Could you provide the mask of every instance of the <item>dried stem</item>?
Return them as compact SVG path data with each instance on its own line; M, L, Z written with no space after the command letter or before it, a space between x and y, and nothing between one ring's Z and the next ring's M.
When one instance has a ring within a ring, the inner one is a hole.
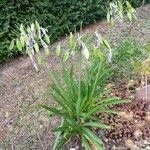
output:
M145 77L145 83L146 87L145 91L146 97L146 101L148 98L148 88L147 84L148 86L147 79L147 74Z
M44 150L45 150L45 147L44 146L38 133L37 134L38 138L41 145L43 149Z

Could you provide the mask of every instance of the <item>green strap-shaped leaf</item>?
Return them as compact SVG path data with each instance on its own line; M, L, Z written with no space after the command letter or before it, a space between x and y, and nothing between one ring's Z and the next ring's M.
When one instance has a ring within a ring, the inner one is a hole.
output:
M13 39L11 42L10 47L9 45L9 50L12 50L13 49L15 44L15 40Z
M52 130L52 131L57 132L62 132L69 128L68 126L61 126L63 127L59 127Z
M110 45L107 40L103 38L103 44L109 49L111 49Z
M48 35L46 33L45 35L45 39L48 44L50 44L50 39Z
M59 56L60 56L61 50L61 48L60 43L59 43L56 48L56 55Z
M130 100L125 100L119 99L115 99L111 101L105 101L99 105L102 107L109 106L117 104L123 104L131 102Z
M132 21L132 16L130 12L127 12L127 15L130 21Z
M57 145L60 139L60 137L62 133L63 132L58 132L57 131L56 136L52 150L56 150ZM60 127L62 127L64 123L64 120L62 116L61 121Z
M43 63L44 65L44 60L43 56L39 53L37 56L37 59L38 63L42 65Z
M47 48L49 47L45 48L45 54L48 55L49 55L49 48Z
M98 137L89 129L84 127L83 129L84 133L83 133L85 138L90 141L95 145L98 150L104 150L104 145L102 141L101 141L99 137Z
M69 57L69 53L70 52L66 51L63 58L63 61L67 61Z
M107 22L111 23L110 22L111 20L111 16L109 12L107 14Z
M37 43L35 43L34 46L35 51L38 53L39 51L39 47Z
M110 129L110 126L107 125L102 123L96 122L88 122L84 124L84 126L88 126L93 127L105 129Z
M22 36L20 38L21 47L23 48L25 44L25 38L26 37Z
M38 22L36 20L35 23L36 27L39 31L40 30L40 26Z
M128 9L128 10L132 10L133 8L131 4L127 1L126 0L126 5Z
M20 25L20 30L21 34L25 34L25 32L23 24Z
M62 139L58 141L60 142L58 142L55 150L62 150L64 144L70 139L72 135L71 135L69 132L66 136L61 138Z
M16 43L17 47L19 51L22 51L22 44L21 43L17 38Z
M34 31L35 27L34 23L32 23L31 26L31 31Z
M75 40L73 35L71 31L70 33L69 42L71 48L73 49L75 46Z
M86 150L91 150L90 146L88 142L85 138L86 137L82 136L82 145L85 149Z
M55 108L47 106L48 105L40 105L40 106L49 111L54 113L55 114L60 116L64 116L64 113L63 113L59 110Z

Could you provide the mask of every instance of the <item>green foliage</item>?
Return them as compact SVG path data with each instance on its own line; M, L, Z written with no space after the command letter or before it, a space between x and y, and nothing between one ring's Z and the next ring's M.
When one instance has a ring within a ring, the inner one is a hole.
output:
M116 104L127 103L130 101L119 99L121 98L116 97L110 97L106 91L106 84L111 75L112 69L111 71L112 55L113 57L112 49L110 45L106 39L101 36L97 31L95 35L91 35L90 38L79 34L75 37L71 32L67 43L66 50L62 49L60 42L56 48L56 55L62 57L63 63L65 63L69 59L71 64L71 56L77 55L76 60L76 65L72 63L71 67L63 65L62 68L62 76L59 75L55 70L51 69L50 72L53 83L50 87L50 92L54 99L59 105L59 107L50 107L46 105L41 105L42 107L58 116L62 117L62 122L60 126L53 131L58 132L54 146L53 150L60 150L67 141L74 135L79 137L82 142L83 147L88 150L92 149L94 147L100 150L104 149L104 145L102 141L98 138L94 132L95 128L109 129L109 126L102 123L96 116L99 113L108 113L117 114L118 112L109 107ZM49 37L46 33L46 30L39 25L37 21L29 26L24 27L22 23L19 29L21 33L19 37L10 44L10 50L12 50L15 44L21 53L23 48L25 48L25 52L29 55L35 68L37 71L36 62L33 60L34 52L36 52L38 57L38 61L42 64L41 55L39 49L39 44L45 48L45 54L49 54L48 48L48 44L50 43ZM115 55L115 60L117 60L117 57L121 58L120 55L124 58L124 54L116 51ZM127 48L126 43L125 45L122 49ZM78 66L79 67L74 70L74 66ZM130 50L127 51L130 53ZM119 61L119 65L121 64Z
M38 70L35 60L35 53L38 53L38 55L36 56L39 63L42 64L42 55L40 53L40 48L43 48L45 52L45 55L49 55L49 51L48 44L50 44L50 40L48 35L47 34L47 30L45 28L41 27L37 21L36 20L34 24L33 22L30 26L27 26L27 27L22 24L21 24L19 29L20 31L20 32L17 39L13 39L10 45L10 50L12 50L16 44L17 49L21 52L27 54L30 58L37 72Z
M124 15L125 14L126 16L126 13L128 18L131 22L133 19L137 20L137 18L135 14L135 10L132 6L128 1L123 2L119 0L117 0L115 1L110 3L109 8L107 15L107 21L111 23L113 26L116 20L117 20L121 22L123 21Z
M41 105L42 107L58 116L62 117L62 121L61 126L53 130L59 134L57 134L53 149L56 150L60 150L67 141L73 136L78 136L82 142L83 147L88 150L92 149L93 146L100 150L104 149L103 142L98 138L94 132L95 128L109 129L109 126L102 123L96 116L96 114L101 113L109 113L116 114L119 112L110 108L110 106L123 103L128 103L129 101L121 99L117 97L112 97L108 96L106 89L106 84L107 84L112 72L112 70L109 64L109 56L107 59L107 51L104 58L100 57L101 50L108 51L112 50L109 44L97 31L94 35L89 37L81 35L74 36L71 32L66 45L65 49L63 49L60 43L56 46L56 55L62 57L62 75L57 73L56 71L51 68L50 73L53 83L50 87L50 95L52 95L54 100L60 105L57 107L50 107L46 105ZM72 56L76 55L76 63L72 62ZM65 65L67 60L71 65ZM95 48L98 51L95 54ZM79 66L75 69L74 66ZM95 40L92 42L93 37Z
M78 29L82 22L83 26L92 23L105 17L106 15L106 7L108 6L108 2L105 0L92 0L88 1L76 0L62 0L64 1L56 0L31 0L33 1L27 0L15 0L11 1L5 0L1 0L0 7L0 27L1 25L0 32L0 38L1 42L0 49L0 63L1 63L12 57L17 56L20 52L16 49L9 50L9 46L13 38L16 38L16 32L14 32L14 28L15 30L19 24L24 23L22 24L28 25L32 22L38 21L43 27L47 27L49 32L51 33L51 40L53 41L65 33L67 33L69 28L69 31L74 31L75 27ZM137 6L141 5L142 1L143 0L130 0L131 4L133 4L133 6Z
M109 126L102 123L96 116L97 113L119 113L111 108L109 107L115 104L125 103L129 102L126 100L122 100L117 97L111 97L107 96L107 93L105 88L112 71L110 65L108 65L109 59L107 52L111 50L111 47L107 41L97 32L93 35L81 35L74 36L71 32L68 39L66 49L63 49L60 43L56 46L56 55L62 57L63 62L62 71L62 75L59 75L55 70L51 69L50 72L53 83L50 87L50 93L55 101L59 104L59 107L50 107L46 105L42 105L42 107L58 116L62 117L62 121L61 126L53 130L59 134L57 134L53 149L61 149L66 142L74 135L79 137L82 142L83 147L88 150L92 148L93 146L100 150L104 149L103 142L95 135L94 130L96 128L109 129ZM77 55L76 60L77 64L72 63L71 60L72 54ZM68 59L72 65L66 67L64 64ZM74 72L74 66L79 66L76 68ZM104 53L104 57L100 56Z
M144 48L145 53L144 57L141 59L134 60L133 64L134 66L134 70L137 74L138 75L141 77L141 85L147 85L148 83L148 78L146 78L150 76L150 42L148 41L144 47L145 49Z
M73 35L71 32L70 35L66 44L66 47L61 46L61 43L58 43L55 50L57 56L62 57L65 62L71 58L72 58L80 53L86 60L90 60L90 61L94 59L95 60L102 60L107 62L111 62L111 56L109 56L112 51L111 47L108 41L103 37L96 31L96 32L91 34L88 33L80 35L79 32L77 35Z
M93 127L94 128L109 129L109 126L102 123L96 116L97 113L101 113L103 112L116 114L118 112L108 107L115 104L125 103L129 102L126 100L122 100L116 97L106 97L105 85L107 81L111 74L111 69L102 61L98 62L93 62L86 68L85 73L81 76L80 72L84 70L79 69L79 78L75 77L74 70L72 66L68 71L64 65L63 66L62 76L58 75L53 69L50 72L53 82L53 86L50 87L50 91L55 101L61 106L60 109L52 107L48 107L47 105L42 105L42 107L49 111L54 113L54 114L63 117L63 124L59 127L53 130L57 132L61 133L57 144L55 149L61 150L63 144L65 144L73 135L77 135L81 138L83 147L87 149L87 150L93 146L100 150L104 149L103 143L94 133Z
M114 74L116 77L114 78L119 78L126 77L130 79L133 76L134 72L134 62L138 60L143 60L141 59L146 56L145 55L144 47L139 43L140 42L133 39L127 39L123 41L118 45L118 47L113 50L113 55L112 64L114 68Z

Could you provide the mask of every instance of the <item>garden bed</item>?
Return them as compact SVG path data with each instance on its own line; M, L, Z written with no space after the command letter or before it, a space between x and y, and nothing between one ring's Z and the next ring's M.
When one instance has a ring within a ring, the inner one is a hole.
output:
M123 98L124 99L129 99L132 101L128 104L123 104L112 107L120 111L119 115L110 115L103 113L105 114L98 114L100 121L101 121L111 126L111 130L95 130L95 132L104 142L104 143L106 150L149 150L150 148L150 113L149 109L150 101L145 100L136 98L126 87L127 86L119 86L118 88L113 91L113 95L115 95ZM64 148L64 150L68 150L70 148L74 148L78 150L79 144L79 137L75 137L68 142Z
M36 73L33 68L31 64L30 59L25 57L21 57L1 67L0 72L0 139L0 149L13 149L17 150L24 149L51 149L53 144L54 135L51 131L52 128L58 125L60 121L59 118L53 117L48 118L50 115L37 107L37 103L46 103L50 105L55 105L46 95L45 90L51 82L49 75L47 75L47 69L41 68L40 72ZM149 129L150 127L149 112L147 111L147 107L148 103L143 100L134 98L135 95L129 92L124 85L121 89L120 87L113 93L117 96L120 96L127 99L131 99L133 103L118 106L115 108L122 110L126 110L126 114L120 114L125 116L124 117L120 116L115 117L111 116L104 115L103 120L112 126L112 129L103 133L102 134L100 130L96 132L100 137L105 135L103 139L109 149L123 149L132 149L136 148L142 150L144 145L149 149L150 137L149 138L150 133ZM150 22L150 7L149 5L142 7L138 10L140 18L140 26L134 26L132 32L132 36L139 40L143 42L150 39L150 30L149 26ZM91 25L83 31L91 33L97 29L105 36L110 36L113 41L119 42L120 38L120 32L124 26L117 26L117 31L111 35L108 32L108 24L104 21L93 25ZM58 60L52 56L46 59L49 66L55 66L59 71L60 67L58 64ZM124 31L123 35L125 36L128 34ZM127 114L128 119L124 118ZM138 132L135 131L139 128Z

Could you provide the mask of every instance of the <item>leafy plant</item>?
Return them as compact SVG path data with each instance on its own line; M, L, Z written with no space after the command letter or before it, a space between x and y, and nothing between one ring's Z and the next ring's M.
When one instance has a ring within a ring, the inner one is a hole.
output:
M91 149L94 147L101 150L104 149L104 145L102 141L98 138L94 132L95 128L107 129L111 128L109 126L102 123L96 116L97 113L111 113L115 114L119 112L111 109L110 106L117 104L124 103L128 103L129 101L121 99L117 97L111 97L107 96L105 88L112 71L110 66L108 65L109 61L100 57L99 58L99 53L93 53L93 49L97 48L97 52L101 51L101 46L106 48L110 48L109 43L103 38L98 35L96 37L100 44L99 46L97 42L96 45L92 43L88 45L85 44L84 37L78 35L77 38L71 33L69 39L69 47L73 48L68 51L63 51L61 48L60 42L56 49L56 53L63 56L63 60L67 52L68 56L65 60L66 61L69 59L72 53L73 52L79 56L76 59L79 68L75 68L73 62L69 70L63 61L62 72L61 77L55 70L51 69L50 73L53 83L50 87L50 92L52 95L54 100L59 104L59 108L51 107L46 105L42 105L42 107L49 111L54 113L54 115L61 116L62 120L61 126L53 130L56 132L58 132L53 149L56 150L56 149L60 150L63 146L71 137L76 136L82 141L80 147L83 147L87 150Z
M144 59L140 59L136 60L133 62L134 66L134 70L135 70L137 74L141 76L141 83L142 87L144 85L146 86L145 91L146 99L148 99L148 85L147 87L148 83L148 78L150 75L150 48L149 41L146 45L144 51L145 49L145 57L142 58Z
M51 69L50 72L53 83L50 87L53 98L59 105L58 107L50 107L46 105L41 105L42 107L58 116L60 116L62 120L60 127L53 130L58 133L57 134L53 149L56 150L60 150L67 141L69 141L71 137L76 136L81 140L80 148L83 147L87 150L94 149L92 148L101 150L104 149L104 145L102 141L96 136L94 128L109 129L110 127L97 119L96 115L100 113L109 113L116 114L119 112L110 108L112 105L124 103L128 103L130 101L119 99L121 98L108 96L106 89L106 84L111 75L112 71L111 65L113 56L112 49L110 45L106 39L101 36L97 31L91 39L80 35L74 36L71 32L68 42L69 43L66 49L62 49L60 42L56 48L56 54L63 57L62 75L60 76L55 70ZM20 27L21 35L16 41L17 46L21 51L25 44L27 46L26 52L30 57L35 67L34 63L32 59L34 55L35 50L40 57L39 45L43 46L46 54L48 54L47 45L49 43L49 39L46 33L46 30L40 27L37 22L26 29L22 26ZM65 65L65 63L68 59L71 64L71 56L75 57L73 56L77 55L76 60L78 68L74 68L74 63L72 63L71 67ZM13 41L10 47L14 46ZM96 43L92 41L93 37ZM44 38L46 42L42 39Z
M136 11L135 10L129 2L130 1L124 1L126 2L119 0L118 0L114 2L111 2L108 10L107 17L107 21L111 23L113 25L116 20L120 21L121 22L122 22L125 14L127 14L128 19L131 21L134 19L137 20L137 18L135 14Z
M16 49L14 49L10 50L8 45L13 40L11 39L16 38L16 34L14 33L14 29L16 29L16 25L21 24L27 25L37 20L43 27L47 27L47 28L51 35L51 40L52 42L57 39L61 36L68 32L68 27L70 32L74 31L75 27L78 29L79 28L81 23L82 23L84 27L86 25L102 19L106 16L106 12L105 12L108 1L104 0L92 0L88 1L78 0L79 1L73 0L62 0L64 1L57 0L53 1L49 0L42 0L44 1L38 0L32 0L34 1L27 0L21 1L23 0L12 0L14 1L1 0L0 7L0 27L1 25L0 32L0 38L1 42L0 49L0 63L2 63L13 57L21 53ZM141 5L143 0L129 0L130 3L135 7L137 7ZM149 0L146 0L146 4L150 2Z
M35 51L38 54L37 57L39 63L41 64L42 62L42 55L40 53L39 49L42 48L44 49L46 55L49 55L49 51L48 44L50 44L50 40L48 35L47 34L47 30L39 25L39 24L36 20L36 22L31 24L31 25L26 27L21 24L20 27L20 33L18 38L13 40L12 41L10 45L10 50L14 48L15 44L16 45L19 51L23 52L29 56L31 60L34 67L35 67L36 71L38 71L38 68L35 61Z
M109 106L122 103L127 103L128 101L115 97L110 97L106 98L105 95L106 94L104 88L105 88L105 84L111 73L111 69L106 67L108 66L102 61L98 62L94 62L89 66L87 68L83 77L79 72L79 78L76 78L72 67L69 71L63 65L63 73L61 78L54 70L50 70L52 79L54 83L51 88L51 92L55 101L61 106L59 109L53 107L49 107L46 105L42 105L42 107L58 116L62 117L63 122L61 126L53 130L56 132L59 132L60 136L57 140L54 149L61 149L64 144L74 135L78 135L82 141L82 145L85 149L89 150L93 146L100 150L104 149L103 143L94 133L93 128L98 128L107 129L111 128L109 126L104 124L96 118L96 114L104 112L108 113L112 113L116 114L117 111L110 109ZM80 67L80 72L82 71Z
M144 76L147 78L146 76L149 76L150 74L150 41L148 41L145 46L145 50L144 48L145 52L145 57L143 57L143 60L138 60L141 61L141 66L138 66L142 68L138 68L142 76ZM144 82L147 83L147 81Z
M124 77L130 79L135 75L134 66L134 62L138 60L142 60L142 59L144 56L145 55L144 48L139 42L134 39L126 39L122 41L121 41L119 45L115 48L114 47L113 53L112 64L114 68L114 72L115 78L120 78Z

